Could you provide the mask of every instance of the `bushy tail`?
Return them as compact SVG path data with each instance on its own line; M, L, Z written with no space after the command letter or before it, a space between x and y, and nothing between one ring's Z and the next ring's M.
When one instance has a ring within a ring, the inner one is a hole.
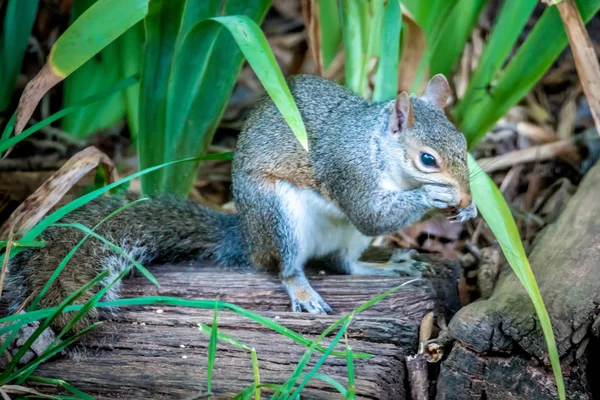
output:
M226 214L182 200L166 197L140 202L119 212L96 228L97 233L121 248L127 255L144 265L151 263L203 260L211 260L221 265L246 266L248 261L239 227L239 220L235 214ZM46 284L60 263L85 235L82 231L74 228L52 227L43 232L44 248L24 250L10 261L7 290L15 300L12 309L31 293L38 293ZM95 277L101 271L107 269L111 272L105 283L110 282L131 264L129 258L119 254L96 238L88 238L74 254L41 302L41 307L52 307ZM130 201L112 198L100 198L71 213L63 219L62 223L80 223L90 228L94 227L104 218ZM118 298L119 283L106 293L104 300ZM95 293L91 292L83 296L79 302L85 301Z

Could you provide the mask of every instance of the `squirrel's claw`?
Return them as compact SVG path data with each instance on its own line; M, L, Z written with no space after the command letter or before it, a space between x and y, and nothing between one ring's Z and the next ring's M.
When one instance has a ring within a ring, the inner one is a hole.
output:
M460 223L465 222L470 219L474 218L478 215L477 208L474 202L471 202L468 206L463 208L458 211L458 213L447 218L449 221L454 222Z
M299 312L306 311L312 314L327 314L332 312L333 310L311 286L305 278L295 277L294 278L284 279L282 282L291 300L292 308L292 312Z

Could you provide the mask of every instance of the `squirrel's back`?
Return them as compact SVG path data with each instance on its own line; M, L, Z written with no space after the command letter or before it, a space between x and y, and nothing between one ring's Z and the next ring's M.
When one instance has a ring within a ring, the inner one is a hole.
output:
M328 138L339 134L343 128L338 120L344 116L353 115L355 121L361 120L360 115L372 109L372 104L341 85L316 76L304 75L297 75L289 79L288 84L305 126L307 133L310 151L306 152L269 96L265 95L258 102L250 114L243 127L238 141L234 163L234 175L247 175L275 180L283 179L298 187L316 188L314 164L318 157L322 156L316 147L326 145Z

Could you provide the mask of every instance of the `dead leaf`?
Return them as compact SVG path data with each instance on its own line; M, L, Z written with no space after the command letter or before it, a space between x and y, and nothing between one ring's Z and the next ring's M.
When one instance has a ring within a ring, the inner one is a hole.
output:
M401 56L398 79L398 92L406 91L410 93L410 88L414 80L419 63L424 53L426 45L426 41L424 33L420 26L415 22L406 9L402 6L402 20L406 28L406 33L403 37L402 56ZM422 81L426 84L428 76L424 76Z
M82 177L99 166L103 167L111 182L118 180L118 176L112 160L106 155L94 147L90 146L76 154L70 159L15 210L0 229L0 237L6 237L11 230L15 232L27 230L36 225L46 214Z
M302 0L302 11L304 19L308 46L316 66L316 74L323 77L323 61L321 47L320 9L319 8L319 4L317 0Z
M15 122L14 135L20 134L31 117L35 109L42 98L47 92L65 78L55 74L48 61L40 71L26 86L19 100ZM12 148L7 150L2 158L4 158L11 152Z
M572 52L574 56L576 66L579 78L597 128L600 133L600 66L591 40L574 1L572 0L562 0L556 5L566 30Z
M423 318L420 325L419 342L423 344L428 341L431 337L433 332L433 328L434 316L433 312L428 312Z

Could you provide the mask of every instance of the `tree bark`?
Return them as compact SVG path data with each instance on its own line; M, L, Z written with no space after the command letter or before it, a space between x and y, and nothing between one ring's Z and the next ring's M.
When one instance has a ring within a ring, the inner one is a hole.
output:
M597 164L587 175L561 216L542 233L529 257L531 265L553 325L568 395L571 399L590 399L598 389L598 340L600 292L600 204L598 193L600 186L600 164ZM514 273L504 272L490 300L476 302L460 310L449 324L451 336L458 341L447 359L443 363L436 396L440 399L461 398L514 399L518 398L557 399L554 379L547 358L547 348L532 303Z
M212 326L213 311L178 307L146 306L121 310L119 315L85 338L78 347L71 350L71 357L63 358L41 365L34 375L62 379L100 399L123 398L184 399L206 391L206 380L208 335L200 332L196 324L201 322ZM123 297L151 296L155 295L210 299L218 298L256 312L312 340L339 318L375 296L405 282L410 278L319 275L309 278L314 287L335 310L333 315L316 315L290 312L289 299L275 276L236 270L217 271L210 266L161 266L153 272L162 285L156 288L140 277L129 278L123 285ZM374 355L368 359L355 359L356 390L358 398L373 399L406 399L407 387L404 358L417 350L419 322L428 311L455 307L458 302L455 287L461 270L457 263L432 263L433 274L427 279L404 287L354 318L348 331L348 341L354 352L365 352ZM261 382L279 384L287 380L307 348L231 311L220 311L218 315L218 329L257 350ZM230 398L253 383L250 353L221 341L218 344L212 384L213 398ZM302 393L305 399L320 399L342 398L340 393L323 381L313 378ZM318 371L335 379L347 388L347 364L345 358L330 357ZM307 373L322 354L316 352L303 372ZM344 351L343 339L335 350ZM326 347L336 331L323 342ZM45 392L55 390L44 387Z

